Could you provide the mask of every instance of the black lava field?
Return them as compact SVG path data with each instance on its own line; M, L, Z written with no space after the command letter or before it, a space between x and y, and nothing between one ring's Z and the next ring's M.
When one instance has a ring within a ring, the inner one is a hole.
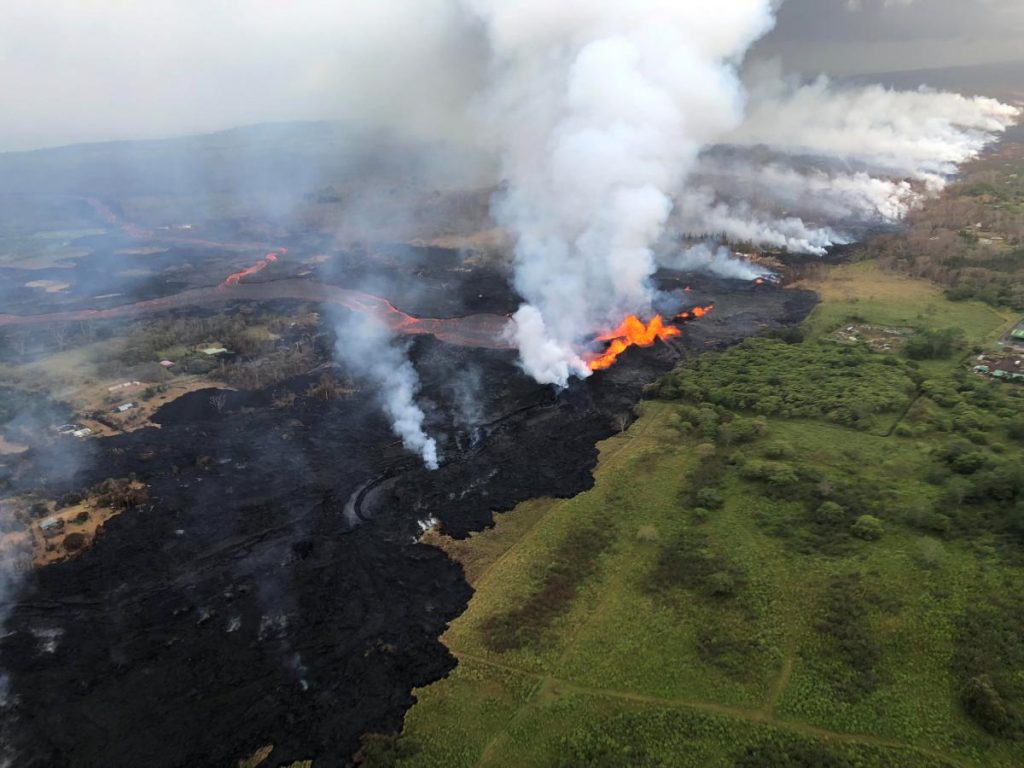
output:
M420 376L429 432L438 436L444 462L430 473L397 442L369 391L326 402L306 394L319 372L264 390L235 392L217 409L206 391L195 392L163 407L154 417L160 426L94 441L92 456L70 480L52 480L53 494L133 474L149 486L149 502L108 522L94 546L76 559L33 572L23 586L0 644L0 666L8 675L8 701L19 768L230 765L264 745L274 744L270 766L307 758L324 767L348 763L366 732L396 732L413 701L412 690L444 676L457 662L438 640L448 623L463 612L472 593L460 566L437 549L417 542L424 526L436 521L445 533L460 538L491 525L494 513L539 496L569 497L591 487L599 441L612 435L650 382L687 356L736 342L767 327L800 322L816 302L811 293L701 276L661 273L659 287L700 304L715 303L712 315L686 325L681 337L648 349L630 349L615 366L561 392L535 384L518 369L514 351L451 345L428 335L408 336L411 358ZM440 318L476 313L505 314L517 304L501 275L443 268L455 255L439 252L416 257L424 288L397 306L406 312ZM476 407L468 414L455 372L472 378ZM293 297L268 295L264 302L285 313L298 303ZM273 404L284 389L297 395L289 408ZM323 365L330 365L332 337L319 344ZM35 468L46 485L45 466Z

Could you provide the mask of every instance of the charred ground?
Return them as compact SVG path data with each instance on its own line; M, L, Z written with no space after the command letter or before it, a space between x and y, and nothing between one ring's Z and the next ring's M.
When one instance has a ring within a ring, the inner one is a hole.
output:
M494 513L536 496L571 496L591 486L597 442L628 424L644 386L685 356L735 342L762 329L800 321L815 303L811 293L665 273L661 285L670 291L693 285L692 301L716 304L716 312L664 346L628 352L617 366L560 394L534 384L518 370L513 352L450 346L427 336L414 338L410 355L422 379L431 433L442 435L443 466L427 473L397 445L368 391L326 400L309 393L320 373L298 376L268 388L230 393L216 406L210 392L196 391L158 410L153 427L92 441L94 457L69 478L52 477L46 490L54 496L113 477L135 476L148 486L148 502L109 521L93 547L73 560L33 572L21 592L0 645L0 666L8 671L19 766L226 764L271 743L273 765L311 756L324 765L349 760L366 732L395 731L413 700L410 690L445 675L456 662L437 639L471 595L459 565L416 539L435 520L456 538L490 525ZM440 317L475 311L506 311L516 303L496 273L464 271L452 254L401 248L391 258L403 260L417 287L401 308ZM324 322L317 354L327 366L332 332ZM296 396L281 408L281 394Z

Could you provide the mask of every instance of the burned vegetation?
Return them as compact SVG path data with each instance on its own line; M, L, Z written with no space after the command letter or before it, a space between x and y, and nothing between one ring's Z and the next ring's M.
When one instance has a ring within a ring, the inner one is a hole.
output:
M416 543L426 526L459 538L491 524L493 514L538 496L569 497L591 486L597 442L621 430L644 387L686 354L730 344L760 329L800 321L813 305L813 296L766 285L665 273L661 285L671 292L693 287L692 302L717 305L714 314L655 347L626 349L608 371L557 394L523 375L512 350L474 346L481 323L433 325L438 340L412 327L407 348L421 382L427 429L440 437L441 468L430 473L405 451L380 413L376 393L333 360L338 339L326 307L288 287L276 297L273 281L260 283L262 300L234 295L223 311L145 308L130 329L118 317L85 322L80 332L111 339L96 349L96 380L125 379L128 389L96 394L106 409L131 401L129 416L91 411L92 438L52 435L49 449L87 448L94 456L63 475L45 471L47 452L31 451L18 459L17 477L38 477L32 491L65 500L61 519L89 511L90 534L69 521L61 543L62 562L27 573L0 644L0 665L9 672L15 745L25 766L75 765L165 765L229 763L270 744L274 765L294 760L347 761L358 750L362 734L394 732L413 701L411 691L448 673L455 661L437 639L471 594L460 569L439 550ZM541 644L590 572L555 568L541 576L536 596L493 623L495 644ZM505 281L442 268L436 291L423 281L411 306L429 318L471 313L483 284L493 294ZM612 539L611 529L569 532L563 546L585 551L591 571ZM492 306L515 306L512 296L493 297ZM453 298L452 275L469 275ZM265 280L279 267L271 264L254 279ZM60 724L92 722L84 732ZM41 648L40 632L57 639Z

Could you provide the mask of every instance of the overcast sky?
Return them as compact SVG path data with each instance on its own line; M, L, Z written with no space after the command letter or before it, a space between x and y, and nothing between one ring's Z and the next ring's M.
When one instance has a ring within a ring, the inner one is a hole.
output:
M465 42L473 38L453 10L453 0L30 0L4 0L0 5L0 151L104 139L170 136L266 121L343 117L347 114L383 115L430 132L442 131L446 104L454 108L479 78L482 57ZM786 0L777 30L757 48L758 55L779 57L791 68L853 73L1024 58L1024 0Z
M758 46L756 54L779 56L791 68L808 71L821 70L837 74L858 74L1000 62L1024 59L1024 0L786 0L780 12L777 29Z

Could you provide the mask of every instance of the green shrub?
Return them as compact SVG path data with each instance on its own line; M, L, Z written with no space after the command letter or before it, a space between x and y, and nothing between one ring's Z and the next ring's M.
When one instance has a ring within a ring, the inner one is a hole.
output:
M662 398L717 405L736 411L795 418L822 417L849 426L864 426L876 414L896 411L905 406L911 394L916 391L916 382L905 362L883 362L887 358L862 349L828 344L810 344L790 345L776 339L756 338L747 340L726 352L705 354L680 366L659 383L657 394Z
M880 519L870 515L860 515L851 527L851 531L853 535L864 540L873 541L881 538L884 533L884 527Z
M908 340L904 348L904 354L914 360L944 359L949 357L955 350L963 346L963 332L957 328L948 328L940 330L923 330Z
M845 521L847 514L845 509L840 505L832 501L825 501L814 510L813 517L814 521L825 525L838 525Z

